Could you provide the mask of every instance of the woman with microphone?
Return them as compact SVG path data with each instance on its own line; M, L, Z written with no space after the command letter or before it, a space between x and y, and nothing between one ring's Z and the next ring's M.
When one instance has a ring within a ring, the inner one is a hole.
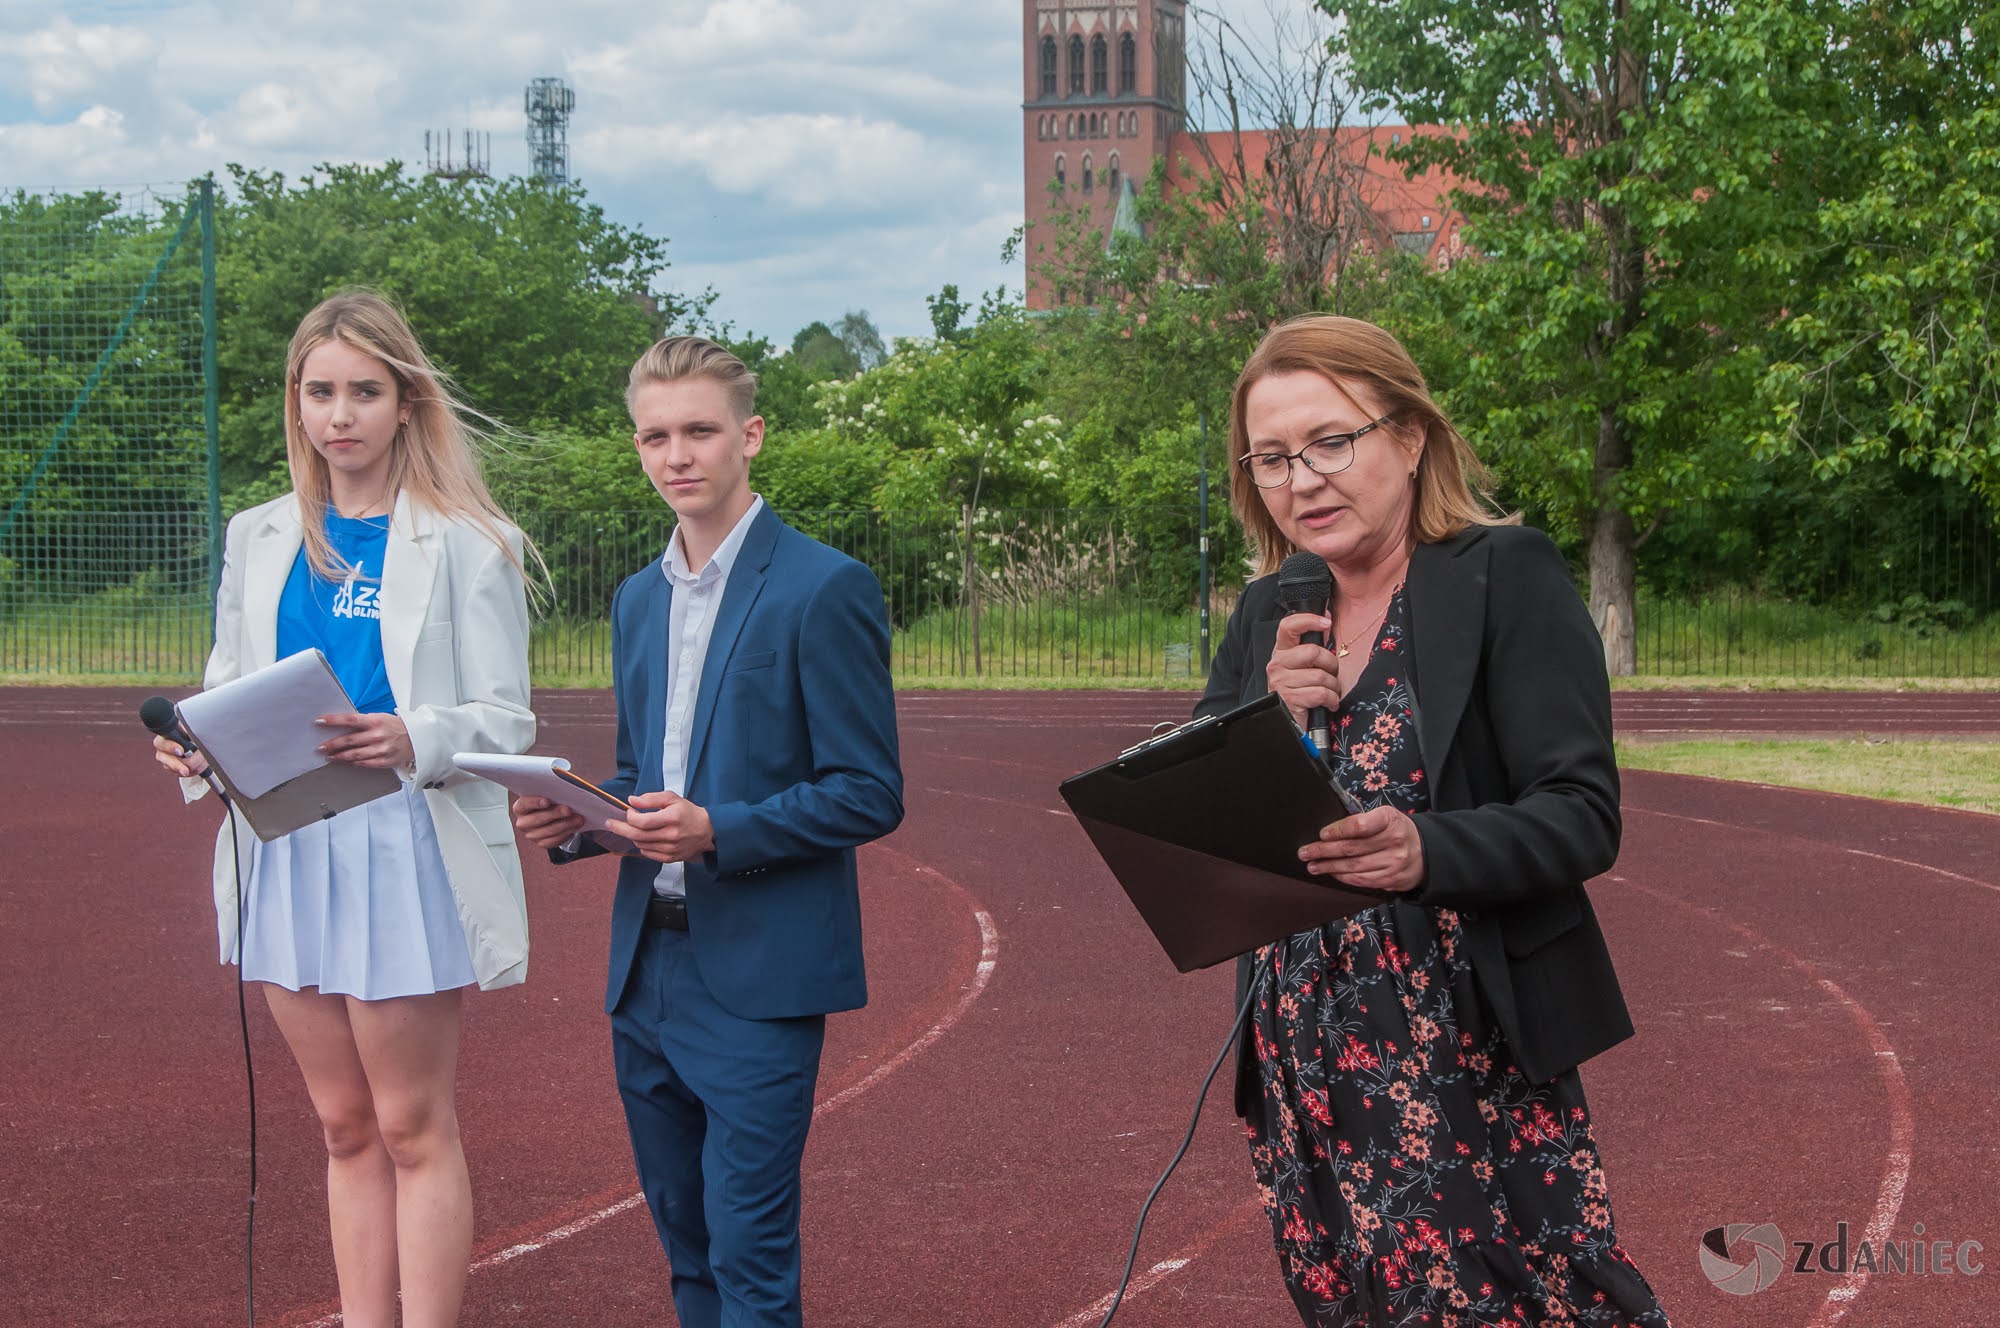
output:
M374 292L346 291L309 312L292 339L286 365L285 428L293 491L231 519L204 687L213 687L305 649L321 649L355 705L353 713L322 715L328 759L398 772L403 790L263 844L235 817L219 833L214 880L223 958L258 984L302 1074L325 1136L330 1225L344 1323L350 1328L385 1328L397 1322L420 1328L456 1322L472 1246L471 1190L453 1102L463 989L504 987L525 979L527 940L520 865L501 787L457 772L454 751L525 752L536 734L528 687L525 539L487 494L474 449L477 433L399 311ZM203 757L156 737L157 760L183 780L189 801L205 793ZM249 864L239 955L235 855Z
M1381 892L1381 905L1264 947L1240 969L1255 988L1236 1089L1287 1287L1304 1323L1319 1328L1527 1324L1666 1326L1665 1312L1616 1240L1604 1170L1576 1066L1633 1032L1584 884L1615 861L1621 823L1607 681L1598 636L1553 543L1494 511L1475 487L1485 471L1431 399L1419 370L1390 333L1353 319L1315 315L1274 328L1246 363L1235 386L1230 441L1232 499L1263 571L1234 610L1197 714L1215 714L1275 691L1304 728L1315 708L1330 711L1331 767L1366 809L1326 827L1298 856L1325 879ZM1278 564L1301 553L1324 561L1335 591L1324 612L1280 607Z

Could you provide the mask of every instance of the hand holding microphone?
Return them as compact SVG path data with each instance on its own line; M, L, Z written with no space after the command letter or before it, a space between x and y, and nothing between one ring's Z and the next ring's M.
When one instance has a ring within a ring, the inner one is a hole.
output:
M1341 695L1338 660L1324 645L1332 624L1326 611L1334 583L1326 561L1309 551L1290 554L1279 567L1277 585L1278 605L1288 616L1279 623L1277 641L1266 671L1269 690L1277 692L1323 755L1331 749L1330 711L1339 705Z
M145 727L154 734L153 744L158 762L173 774L183 778L196 777L204 779L217 793L222 792L208 767L206 759L196 748L192 738L181 724L172 701L164 696L155 695L146 699L140 707L139 716Z

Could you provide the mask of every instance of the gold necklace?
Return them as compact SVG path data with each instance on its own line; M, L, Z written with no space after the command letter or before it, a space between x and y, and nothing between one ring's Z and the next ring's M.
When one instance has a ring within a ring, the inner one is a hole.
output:
M1334 653L1334 658L1348 658L1348 647L1358 641L1384 614L1388 614L1388 604L1384 604L1381 612L1363 624L1361 630L1340 643L1340 650Z
M1384 617L1390 602L1386 600L1384 606L1364 624L1363 628L1338 644L1336 657L1343 659L1349 655L1352 644ZM1394 592L1392 589L1389 600L1393 600Z

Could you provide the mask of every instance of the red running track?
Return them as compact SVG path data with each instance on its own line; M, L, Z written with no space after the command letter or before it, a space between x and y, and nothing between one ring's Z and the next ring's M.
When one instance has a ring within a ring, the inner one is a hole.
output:
M1978 1240L2000 1253L1991 1109L2000 1085L1985 1014L2000 996L2000 819L1634 772L1622 861L1594 890L1641 1033L1586 1069L1622 1237L1685 1328L1967 1325L1990 1322L1999 1275L1795 1275L1750 1298L1716 1292L1699 1271L1695 1242L1714 1224L1773 1221L1792 1239L1864 1238ZM873 1002L832 1022L819 1115L807 1157L807 1292L810 1322L832 1325L1082 1328L1114 1282L1136 1210L1172 1149L1228 1019L1228 973L1174 974L1060 806L1054 784L1189 706L1187 695L911 693L900 699L911 815L896 836L863 852ZM0 1007L11 1053L0 1096L0 1298L9 1325L208 1325L241 1321L241 1232L247 1156L233 982L214 964L205 879L213 813L187 809L148 765L133 692L0 691L0 735L16 771L0 900ZM528 984L470 1000L460 1100L478 1207L478 1254L465 1323L670 1325L664 1262L634 1191L600 1007L608 870L530 865L533 966ZM1122 1325L1286 1324L1290 1319L1223 1084L1217 1084L1191 1154L1156 1207ZM285 1051L253 1001L260 1112L259 1323L296 1327L334 1321L316 1129ZM592 768L609 755L606 697L548 694L542 745Z
M1965 738L2000 737L2000 691L1921 692L1838 692L1622 691L1614 693L1614 720L1620 736L1670 736L1685 733L1853 737L1863 734Z

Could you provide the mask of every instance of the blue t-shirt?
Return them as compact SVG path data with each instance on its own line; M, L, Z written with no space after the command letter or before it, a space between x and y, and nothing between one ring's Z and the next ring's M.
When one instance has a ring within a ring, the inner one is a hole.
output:
M324 652L335 675L354 702L357 713L394 713L395 701L388 681L381 643L378 598L390 518L347 518L328 510L325 529L335 552L355 571L342 582L332 582L314 572L302 547L293 566L279 603L276 642L278 658L316 647Z

